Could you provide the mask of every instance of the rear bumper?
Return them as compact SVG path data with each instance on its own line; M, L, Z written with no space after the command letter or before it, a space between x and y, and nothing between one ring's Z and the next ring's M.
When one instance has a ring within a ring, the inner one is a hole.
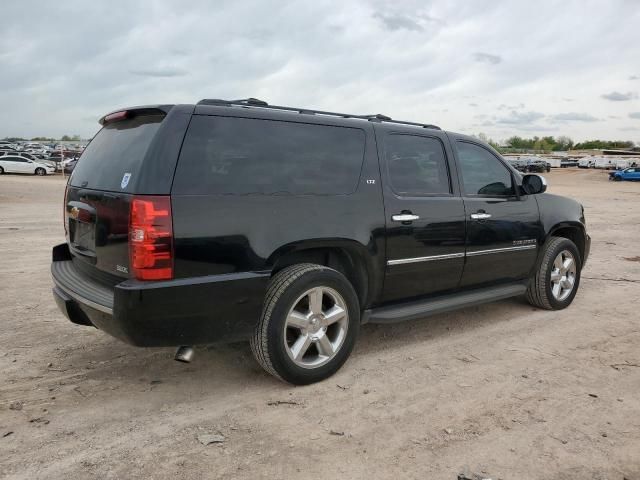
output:
M65 244L54 247L51 269L54 284L53 295L60 309L72 322L83 325L92 325L127 343L138 346L172 346L205 344L248 339L258 321L270 274L247 272L154 282L144 282L128 280L114 286L107 286L89 277L75 266Z

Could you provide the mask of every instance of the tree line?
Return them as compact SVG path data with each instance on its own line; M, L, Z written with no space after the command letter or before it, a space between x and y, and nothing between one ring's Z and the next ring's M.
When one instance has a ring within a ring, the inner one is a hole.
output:
M48 137L43 137L39 136L28 139L29 138L15 137L6 137L1 140L5 141L14 142L37 141L51 142L62 141L74 141L78 142L82 140L80 136L76 134L71 136L69 135L64 135L60 138Z
M513 136L509 138L502 143L498 143L481 132L477 137L488 143L501 152L533 150L547 152L586 149L596 149L600 150L605 149L633 150L640 151L640 147L637 147L634 142L621 140L613 141L595 139L576 143L568 136L560 136L556 137L552 136L525 138L518 136Z

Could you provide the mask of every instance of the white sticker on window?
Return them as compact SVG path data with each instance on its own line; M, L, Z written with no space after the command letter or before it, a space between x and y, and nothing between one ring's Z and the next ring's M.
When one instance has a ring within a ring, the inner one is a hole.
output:
M125 173L123 176L121 183L121 188L124 189L126 188L128 184L131 177L131 173Z

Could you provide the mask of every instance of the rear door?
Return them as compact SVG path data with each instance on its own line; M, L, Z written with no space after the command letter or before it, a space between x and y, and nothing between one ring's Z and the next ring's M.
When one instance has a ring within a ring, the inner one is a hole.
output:
M458 170L466 213L466 259L461 284L462 288L523 279L529 276L537 257L538 243L545 235L540 221L537 203L533 195L516 195L513 174L503 161L485 146L466 139L456 139L455 144Z
M451 160L452 155L446 134L435 130L425 132L405 131L396 132L376 127L376 137L381 150L381 161L386 222L386 252L387 262L383 296L383 302L422 296L457 288L460 281L464 263L465 217L464 206L457 187L457 181Z
M5 172L10 173L20 172L19 171L19 166L17 162L15 162L16 158L19 158L17 157L10 156L6 156L4 157L0 157L0 159L2 162L2 166Z
M128 231L130 203L138 180L142 173L142 165L154 137L157 133L164 118L164 113L138 114L133 110L126 118L106 124L96 135L85 150L77 164L70 179L65 200L65 219L68 244L77 264L89 272L99 271L123 278L129 277ZM172 171L164 174L171 175Z

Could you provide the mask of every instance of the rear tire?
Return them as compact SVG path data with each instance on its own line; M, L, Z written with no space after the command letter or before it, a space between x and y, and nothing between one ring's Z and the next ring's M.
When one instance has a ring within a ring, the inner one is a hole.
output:
M0 175L4 174L4 170L1 166L0 169Z
M562 310L571 304L577 292L579 285L582 265L582 261L577 247L571 240L561 237L550 237L546 244L542 260L530 282L526 293L528 301L534 306L549 310Z
M305 263L290 266L277 273L271 280L266 295L262 315L250 342L255 358L264 370L286 382L298 385L305 385L323 380L334 374L345 362L353 349L360 325L360 308L358 298L352 285L340 272L324 266Z
M43 168L39 167L34 171L35 175L42 176L46 175L46 170Z

